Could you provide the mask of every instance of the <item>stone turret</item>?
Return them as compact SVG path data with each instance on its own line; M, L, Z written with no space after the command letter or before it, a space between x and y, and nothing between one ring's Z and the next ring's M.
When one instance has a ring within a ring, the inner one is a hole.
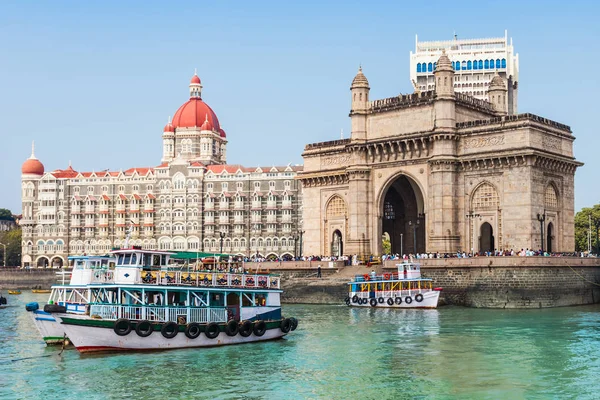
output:
M437 62L435 72L434 70L435 83L435 87L436 97L440 98L444 97L448 98L449 97L453 98L454 92L454 70L451 62L445 52L445 50L443 50L441 55Z
M506 115L508 110L507 99L507 90L506 85L503 79L496 73L492 79L488 91L488 98L489 102L493 104L496 110L496 113L500 115Z
M350 89L352 98L350 115L352 126L351 138L354 140L366 140L366 131L367 111L369 107L368 97L370 89L368 81L360 66L358 72L353 81Z

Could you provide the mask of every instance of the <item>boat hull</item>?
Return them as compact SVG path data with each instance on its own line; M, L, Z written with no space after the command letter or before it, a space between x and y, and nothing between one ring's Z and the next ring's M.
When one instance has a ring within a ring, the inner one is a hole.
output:
M146 337L141 337L133 330L125 336L118 336L113 329L114 321L95 321L91 319L83 319L71 318L67 315L54 315L61 320L63 328L72 343L79 352L84 353L110 351L142 351L210 347L246 343L279 339L286 335L279 327L279 322L275 328L272 323L268 323L268 328L262 337L256 336L253 332L249 337L244 337L239 334L230 337L224 332L220 332L216 338L210 339L203 333L195 339L189 339L182 330L173 338L165 338L160 331L155 331Z
M34 324L47 345L61 345L65 340L65 333L63 327L52 314L39 310L30 311L33 319Z
M405 294L401 296L395 295L385 295L373 297L360 297L360 293L350 293L347 304L352 307L377 308L387 308L410 309L417 309L421 308L426 309L430 309L437 308L440 292L438 291L430 291L426 292L422 292L423 299L420 302L416 300L416 295L414 294L409 295ZM402 300L400 304L397 303L396 298L400 297ZM388 304L388 299L392 299L393 304ZM359 301L355 302L353 300L355 295ZM370 300L375 299L375 304L374 306ZM407 303L407 298L410 298L410 303ZM380 298L382 298L384 302L379 302ZM366 299L366 303L363 299Z

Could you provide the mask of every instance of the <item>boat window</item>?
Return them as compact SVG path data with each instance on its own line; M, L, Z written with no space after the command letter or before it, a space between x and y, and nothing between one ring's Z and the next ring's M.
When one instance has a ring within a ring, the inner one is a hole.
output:
M124 261L124 255L120 254L118 255L117 256L117 264L119 265L123 265Z
M151 265L154 266L159 266L160 264L160 256L158 255L152 255L152 260Z
M137 253L133 253L131 257L131 265L136 265L137 263Z
M253 305L253 303L252 294L247 293L243 293L242 298L242 306L244 307L248 307Z
M261 293L257 293L255 296L255 306L265 306L266 304L266 294Z
M131 260L131 254L125 254L124 257L122 265L129 265Z
M84 263L84 261L82 260L76 260L75 263L74 269L83 269Z
M210 296L210 306L213 307L217 307L221 306L221 307L225 305L224 301L224 297L223 293L211 293Z

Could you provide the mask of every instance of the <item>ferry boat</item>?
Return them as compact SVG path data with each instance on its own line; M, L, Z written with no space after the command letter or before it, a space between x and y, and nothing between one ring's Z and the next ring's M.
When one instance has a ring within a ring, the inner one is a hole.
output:
M412 308L437 308L441 288L433 288L433 284L431 279L421 277L419 263L406 262L396 265L397 271L393 273L385 273L381 275L372 274L356 275L349 284L349 294L345 299L346 305L356 307Z
M232 267L224 271L224 264L214 264L215 269L208 271L183 270L169 266L170 252L144 250L134 247L111 252L118 258L111 279L99 284L93 283L87 286L90 300L85 313L53 312L52 316L61 322L66 335L79 352L139 350L156 350L213 346L262 341L280 338L295 330L298 324L297 319L282 317L280 299L281 292L279 276L270 274L248 273Z
M53 345L62 344L66 339L64 330L60 322L55 319L51 313L60 311L78 314L85 314L86 306L90 299L89 284L104 282L111 280L115 261L114 257L102 256L72 256L67 259L73 266L72 272L62 271L57 273L62 279L62 284L52 286L47 304L41 310L38 302L34 302L26 304L26 310L30 312L33 318L34 324L47 345ZM68 283L64 280L70 275L70 279Z

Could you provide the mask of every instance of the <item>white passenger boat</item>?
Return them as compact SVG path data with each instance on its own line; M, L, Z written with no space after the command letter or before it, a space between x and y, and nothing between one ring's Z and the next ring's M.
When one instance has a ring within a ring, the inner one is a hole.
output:
M349 284L349 295L345 298L345 302L348 306L363 307L408 308L436 308L442 288L433 288L432 280L421 277L419 263L407 263L396 264L397 271L393 273L385 273L381 275L372 274L356 275Z
M280 338L297 328L298 321L294 318L282 317L280 301L280 279L276 275L238 272L232 268L223 270L228 264L215 264L217 270L201 271L174 269L169 267L169 258L173 253L135 248L112 251L118 257L112 280L97 284L89 284L90 300L86 313L56 312L51 315L62 322L63 330L79 352L139 350L154 350L212 346L261 341Z
M33 318L34 324L47 345L62 344L65 339L65 333L62 326L51 313L61 311L76 314L85 314L86 306L90 299L89 284L111 281L115 261L114 257L100 256L72 256L68 258L73 267L72 272L64 271L57 273L61 278L62 284L52 286L47 304L41 309L37 302L26 304L26 310L30 312ZM68 284L66 280L70 274Z

